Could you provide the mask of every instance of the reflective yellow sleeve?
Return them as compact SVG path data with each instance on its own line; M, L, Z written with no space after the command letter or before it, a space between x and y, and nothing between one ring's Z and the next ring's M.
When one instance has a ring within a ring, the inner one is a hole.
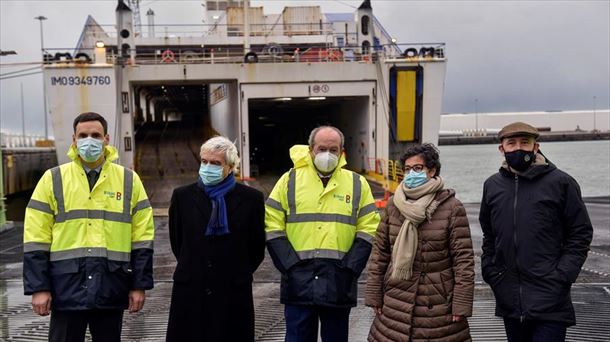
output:
M50 291L51 287L49 268L50 251L52 242L52 228L55 222L55 213L57 213L57 206L53 194L53 184L50 170L48 170L39 181L32 195L25 212L23 255L23 282L25 295L30 295L36 292L45 291Z
M265 204L265 230L268 236L266 240L269 240L269 236L271 232L284 232L286 228L286 216L288 208L287 197L287 189L288 171L278 180Z
M265 204L265 226L267 249L276 268L284 275L294 264L301 260L288 240L286 233L286 219L288 207L287 192L287 184L290 170L282 176L276 184Z
M133 171L132 214L131 268L132 266L132 280L131 289L148 290L154 288L153 273L153 253L154 232L153 211L142 183L138 175Z
M51 244L52 240L52 230L55 220L55 214L57 211L57 206L53 194L53 190L52 179L50 170L47 170L38 183L26 208L24 224L24 244L33 243Z
M152 242L154 239L154 230L153 211L142 183L138 175L134 171L133 176L133 191L131 207L132 209L132 249L137 248L152 248Z
M360 180L362 185L357 224L356 228L358 236L364 238L366 237L359 235L365 234L369 236L371 241L374 236L380 221L380 216L376 207L369 184L364 177L360 176Z

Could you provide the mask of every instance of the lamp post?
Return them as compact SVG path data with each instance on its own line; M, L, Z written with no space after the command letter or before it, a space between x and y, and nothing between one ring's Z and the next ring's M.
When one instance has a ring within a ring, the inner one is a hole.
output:
M478 135L478 98L476 98L474 99L475 115L475 134Z
M6 214L5 210L4 195L3 188L4 190L3 182L4 178L3 175L3 167L0 167L0 232L7 228ZM13 55L17 54L14 50L0 50L0 56ZM2 160L2 143L3 137L0 131L0 160Z
M593 96L593 131L596 132L597 132L596 125L596 96Z
M26 138L25 119L24 103L23 94L23 83L20 84L21 105L21 109L22 129L22 136L23 146L21 147L26 147L25 144Z
M46 83L44 79L44 74L43 77L43 97L44 119L44 125L45 139L47 140L49 139L48 132L47 112L46 93ZM39 20L40 24L40 31L41 47L42 63L44 67L45 59L43 32L43 21L48 19L47 17L40 15L34 18L35 20Z

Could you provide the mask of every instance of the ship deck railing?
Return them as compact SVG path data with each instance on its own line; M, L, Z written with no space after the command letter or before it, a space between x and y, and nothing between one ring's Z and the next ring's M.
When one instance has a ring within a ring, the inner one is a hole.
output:
M373 63L379 60L384 61L430 62L445 60L444 43L416 43L414 44L390 44L374 46L366 49L358 46L338 46L330 44L279 44L253 45L247 49L240 45L220 46L174 46L170 45L148 46L138 46L134 49L118 51L117 46L105 46L106 53L104 62L99 63L94 60L96 54L93 48L86 49L82 48L74 52L74 56L63 49L45 49L45 64L65 64L72 63L91 64L136 64L140 65L161 64L231 64L254 63L325 63L344 62Z

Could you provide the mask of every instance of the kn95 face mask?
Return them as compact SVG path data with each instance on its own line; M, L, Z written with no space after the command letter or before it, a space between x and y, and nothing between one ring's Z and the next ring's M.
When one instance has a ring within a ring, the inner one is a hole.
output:
M325 173L329 173L333 171L336 167L338 163L338 156L328 151L324 152L321 152L315 155L314 162L317 169L321 172Z

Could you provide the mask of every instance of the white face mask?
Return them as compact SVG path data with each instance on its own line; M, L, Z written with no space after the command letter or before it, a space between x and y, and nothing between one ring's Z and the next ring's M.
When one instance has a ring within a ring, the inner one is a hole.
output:
M328 152L321 152L315 155L314 162L315 165L318 170L323 173L329 173L333 171L336 167L338 163L338 156L332 153L327 151Z

